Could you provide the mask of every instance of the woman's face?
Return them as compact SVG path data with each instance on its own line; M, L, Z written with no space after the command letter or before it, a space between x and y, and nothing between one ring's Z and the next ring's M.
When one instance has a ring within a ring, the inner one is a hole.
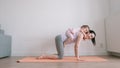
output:
M84 38L88 39L91 39L95 37L95 34L93 33L89 33L85 35L87 36Z

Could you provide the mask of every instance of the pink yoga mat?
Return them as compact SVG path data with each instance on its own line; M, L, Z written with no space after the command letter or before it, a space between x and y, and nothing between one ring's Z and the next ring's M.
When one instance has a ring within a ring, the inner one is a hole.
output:
M44 59L46 58L42 59L36 59L36 57L26 57L17 61L18 63L22 62L100 62L107 61L107 59L101 57L95 56L84 56L80 57L80 60L79 61L75 58L77 57L65 57L62 59L52 58L54 59L46 59L48 58Z

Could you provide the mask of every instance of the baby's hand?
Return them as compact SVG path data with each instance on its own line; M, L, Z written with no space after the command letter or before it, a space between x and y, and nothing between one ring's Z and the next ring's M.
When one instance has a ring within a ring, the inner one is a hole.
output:
M80 29L80 32L84 33L83 29Z

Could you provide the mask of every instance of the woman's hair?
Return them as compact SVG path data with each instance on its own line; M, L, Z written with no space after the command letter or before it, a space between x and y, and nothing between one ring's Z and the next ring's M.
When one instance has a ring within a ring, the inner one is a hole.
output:
M95 36L95 37L91 39L92 42L95 46L96 44L96 40L95 39L96 35L95 31L91 30L89 30L89 32L94 34Z

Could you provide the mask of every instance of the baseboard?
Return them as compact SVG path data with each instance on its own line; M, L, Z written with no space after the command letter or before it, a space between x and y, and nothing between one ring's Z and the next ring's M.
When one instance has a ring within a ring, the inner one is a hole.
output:
M120 57L120 53L108 51L108 54L114 56Z

